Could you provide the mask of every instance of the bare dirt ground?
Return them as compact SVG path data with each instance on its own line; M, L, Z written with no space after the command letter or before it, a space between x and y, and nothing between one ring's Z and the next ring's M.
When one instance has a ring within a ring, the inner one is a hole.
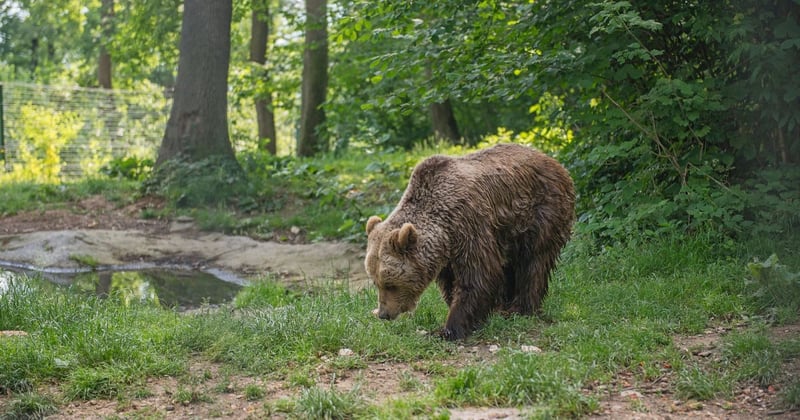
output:
M366 278L362 266L363 250L355 245L344 243L303 243L302 232L288 234L288 243L266 242L250 238L201 232L188 220L143 220L138 217L143 209L160 207L162 203L154 199L145 199L119 209L101 197L92 197L66 209L24 213L0 219L0 260L21 262L42 267L75 267L74 255L91 255L102 265L130 264L139 261L160 261L201 267L210 266L248 276L274 273L289 281L328 276L347 279L355 287L364 286ZM96 400L71 402L50 418L168 418L172 419L217 418L285 418L286 414L274 409L281 405L280 401L297 398L301 388L287 381L237 375L222 371L218 365L199 359L193 361L186 378L152 378L142 385L142 395L132 400ZM748 383L736 389L733 398L707 401L680 401L672 393L675 376L667 365L661 377L650 383L640 383L630 372L620 372L611 384L601 389L590 384L585 389L586 394L601 395L600 408L591 418L639 419L701 418L705 419L800 418L800 412L776 408L778 393L790 380L800 374L800 359L785 365L783 377L767 388ZM371 403L382 404L414 394L431 392L435 375L423 364L381 363L355 364L358 368L342 369L341 358L358 357L344 353L336 358L321 357L314 373L317 385L347 391L355 389ZM675 345L698 363L708 363L720 354L720 341L730 328L716 328L699 335L674 337ZM468 407L448 410L452 419L514 419L527 417L527 408ZM457 367L473 361L490 362L496 349L490 342L463 346L453 359L441 361L443 365ZM772 333L776 341L800 336L799 324L773 328ZM247 400L244 389L252 384L264 391L263 397ZM176 394L180 391L189 392L193 401L181 404ZM9 400L10 396L0 394L0 408Z

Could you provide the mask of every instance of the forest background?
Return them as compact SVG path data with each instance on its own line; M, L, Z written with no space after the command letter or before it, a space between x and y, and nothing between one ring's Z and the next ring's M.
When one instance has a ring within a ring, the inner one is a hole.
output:
M301 155L406 149L434 141L469 147L499 141L526 143L557 156L571 170L579 192L579 226L599 238L614 239L673 231L711 230L724 235L783 232L797 225L800 146L800 43L799 7L797 1L651 2L542 1L522 2L337 2L233 1L229 12L183 17L183 9L199 7L173 0L121 1L4 1L0 15L0 81L112 88L180 95L176 85L182 18L203 28L223 27L230 18L229 69L222 99L229 113L212 124L226 123L238 161L270 159L266 155ZM62 118L48 118L53 132L64 132ZM133 157L148 167L154 148ZM207 68L228 66L227 58L207 61ZM213 150L188 158L198 162L219 153ZM46 158L45 148L32 146L30 154ZM202 91L210 87L194 85L183 90ZM193 31L183 38L196 38L206 31ZM211 142L229 142L224 132Z

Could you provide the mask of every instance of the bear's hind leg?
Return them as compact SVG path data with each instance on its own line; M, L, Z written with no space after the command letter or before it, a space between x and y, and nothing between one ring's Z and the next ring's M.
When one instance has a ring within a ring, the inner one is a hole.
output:
M448 265L441 271L437 279L437 284L440 290L442 296L449 308L452 303L453 299L453 289L454 277L452 269L450 265Z
M536 261L534 257L534 253L528 240L521 240L513 255L504 269L506 277L505 294L503 311L508 314L512 314L529 315L533 313L534 303L534 292L532 289L534 282L532 278L532 274L535 270Z
M541 312L542 303L548 292L549 282L551 274L555 267L560 254L561 246L555 246L549 244L536 249L531 259L535 263L530 266L530 270L527 275L529 280L529 289L531 293L531 301L533 309L537 314Z

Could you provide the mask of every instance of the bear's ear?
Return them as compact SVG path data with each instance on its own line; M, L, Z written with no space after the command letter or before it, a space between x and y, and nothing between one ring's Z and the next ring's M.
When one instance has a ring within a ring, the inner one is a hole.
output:
M416 230L412 223L404 223L402 227L397 231L397 236L392 238L395 242L395 246L397 250L403 251L407 250L416 243L418 235Z
M367 234L371 233L375 226L382 221L380 217L376 216L371 216L368 220L366 224L366 230Z

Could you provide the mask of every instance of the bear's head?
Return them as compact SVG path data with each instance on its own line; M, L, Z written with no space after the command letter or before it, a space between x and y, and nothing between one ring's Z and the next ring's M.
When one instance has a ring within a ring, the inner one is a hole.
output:
M416 306L419 298L429 283L425 277L423 265L418 256L419 235L413 224L407 222L398 228L393 228L384 224L378 216L371 216L366 225L368 240L365 267L370 278L378 290L379 300L379 306L376 313L380 319L394 319L401 313L413 310Z

